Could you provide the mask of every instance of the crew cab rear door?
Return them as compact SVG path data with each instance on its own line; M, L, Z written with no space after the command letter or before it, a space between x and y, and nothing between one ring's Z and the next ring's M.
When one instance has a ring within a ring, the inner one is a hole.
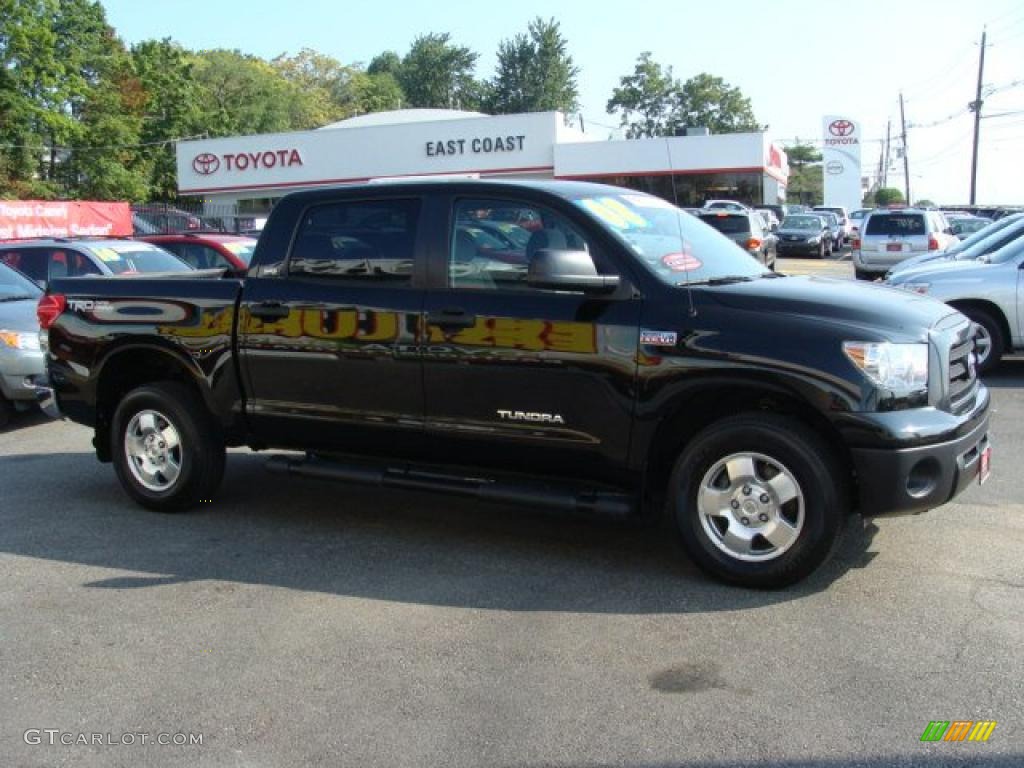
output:
M428 432L432 453L453 464L610 480L626 464L632 425L640 301L632 298L628 279L578 214L575 218L568 202L556 210L556 200L543 203L511 195L498 197L452 194L447 214L447 230L432 253L430 285L425 304L424 376ZM601 274L620 274L625 290L611 296L527 287L525 279L529 259L540 249L588 250ZM489 234L497 229L504 237L500 248Z
M292 219L298 223L292 233L277 232L268 244L276 243L283 251L280 262L251 271L242 296L238 344L249 393L246 409L255 437L269 444L307 449L414 455L422 448L424 408L421 363L417 348L424 293L420 260L424 199L414 193L368 194L360 196L317 197L280 204L300 206Z

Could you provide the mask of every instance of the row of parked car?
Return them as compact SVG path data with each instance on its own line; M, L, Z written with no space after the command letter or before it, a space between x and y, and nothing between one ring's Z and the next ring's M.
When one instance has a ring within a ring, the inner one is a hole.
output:
M38 340L37 301L51 281L60 277L124 275L187 272L198 269L226 270L239 273L247 268L256 244L255 238L227 234L190 232L146 236L134 239L60 238L0 242L0 427L5 424L14 410L24 410L34 405L37 379L44 374L44 359Z
M769 268L774 269L777 257L789 255L806 255L824 258L841 249L851 236L851 224L845 210L841 207L819 206L812 208L802 205L768 205L754 209L733 200L708 200L703 208L687 210L732 239Z

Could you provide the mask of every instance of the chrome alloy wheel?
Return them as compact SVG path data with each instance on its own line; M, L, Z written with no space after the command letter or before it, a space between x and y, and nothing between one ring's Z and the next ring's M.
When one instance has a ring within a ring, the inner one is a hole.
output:
M180 476L182 463L182 448L179 433L172 423L162 414L153 410L143 410L133 416L125 431L124 447L129 467L135 479L148 491L161 492L169 490Z
M793 473L778 461L762 454L745 452L730 455L715 463L705 474L700 485L697 501L701 524L710 541L724 553L739 560L755 562L773 560L788 551L797 540L805 522L804 495Z

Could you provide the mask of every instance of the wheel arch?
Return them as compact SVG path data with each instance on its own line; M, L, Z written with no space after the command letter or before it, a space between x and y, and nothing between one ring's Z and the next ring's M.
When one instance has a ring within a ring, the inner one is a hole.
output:
M205 378L197 366L179 351L160 344L150 343L127 343L113 349L101 362L96 378L96 412L94 445L99 459L105 462L110 461L110 429L114 413L123 396L135 388L160 381L173 381L181 383L197 393L211 413L215 412L210 391Z
M717 379L677 393L670 401L648 444L644 458L644 478L645 502L656 512L664 507L665 494L674 463L689 441L702 430L725 417L746 413L766 412L793 418L819 435L832 450L837 461L845 470L844 483L851 510L856 508L856 485L854 481L852 457L837 429L809 399L799 392L776 383L752 381L726 381Z
M969 299L955 299L945 302L950 306L966 314L965 310L974 309L982 310L990 314L999 325L1002 335L1003 347L1008 351L1013 348L1013 337L1009 322L1000 306L990 300L971 298Z

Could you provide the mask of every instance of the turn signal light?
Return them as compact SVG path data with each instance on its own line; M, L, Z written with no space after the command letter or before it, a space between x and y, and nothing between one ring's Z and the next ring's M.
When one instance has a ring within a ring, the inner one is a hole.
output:
M66 307L66 299L64 295L58 294L43 295L40 299L37 305L37 316L41 330L48 330L62 313Z
M861 241L858 237L851 240L851 248L854 250L860 250L861 246Z
M929 236L928 251L939 250L940 246L938 240L933 236Z
M746 243L746 248L750 250L760 249L762 241L756 238L749 238Z

